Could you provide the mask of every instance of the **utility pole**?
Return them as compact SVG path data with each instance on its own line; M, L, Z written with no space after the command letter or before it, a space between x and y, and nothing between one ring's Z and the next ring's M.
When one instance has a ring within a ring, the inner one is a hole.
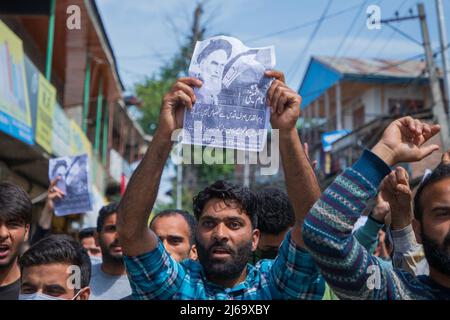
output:
M431 45L429 33L426 20L425 9L423 3L417 3L418 11L418 15L416 16L412 15L408 17L398 17L391 19L385 19L380 22L388 24L392 22L397 22L419 18L423 42L422 44L424 48L425 53L426 67L428 71L431 93L433 114L441 128L440 132L441 136L442 144L444 150L448 150L450 146L448 117L445 110L444 102L440 88L439 77L437 72ZM415 41L414 39L410 39ZM444 36L445 38L445 31ZM442 44L441 49L442 51Z
M433 113L441 127L441 137L444 150L446 150L450 147L449 143L449 139L448 118L445 110L440 87L439 78L437 72L430 41L429 33L426 21L425 9L423 3L418 3L418 10L425 54L427 68L429 75L430 85L433 107Z
M439 33L441 53L443 67L444 83L445 102L450 103L450 87L449 66L449 62L447 48L447 38L445 21L443 4L442 0L436 0L436 5L438 20Z
M196 42L202 39L205 31L205 29L201 27L200 23L201 17L204 11L203 10L203 3L201 2L199 3L198 3L194 11L194 18L192 28L192 33L191 46L192 52L193 52Z

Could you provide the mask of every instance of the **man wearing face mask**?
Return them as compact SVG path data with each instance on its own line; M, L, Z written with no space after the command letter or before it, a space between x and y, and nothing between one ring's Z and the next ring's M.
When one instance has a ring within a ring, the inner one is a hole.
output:
M19 263L21 271L21 282L19 300L88 300L90 293L89 282L91 271L91 263L88 255L82 246L77 242L68 236L62 235L51 235L39 241L35 244L20 258Z

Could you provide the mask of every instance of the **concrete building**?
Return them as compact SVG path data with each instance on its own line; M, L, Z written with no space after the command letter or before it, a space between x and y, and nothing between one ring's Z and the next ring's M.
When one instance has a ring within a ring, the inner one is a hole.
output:
M120 185L131 173L130 164L139 159L139 152L147 143L148 139L138 123L130 115L123 96L124 88L120 79L115 57L95 2L79 0L39 0L35 1L17 0L0 2L0 23L5 32L0 37L0 47L7 48L1 52L10 53L11 43L18 44L11 53L28 68L23 74L31 81L25 86L28 91L23 108L26 116L21 120L4 105L0 105L0 111L9 124L0 129L0 180L12 181L25 189L36 202L34 220L38 219L43 202L39 200L48 187L48 160L53 157L85 153L89 154L95 198L99 200L88 220L90 225L96 222L97 208L108 200L106 196L120 196ZM78 215L54 220L54 229L70 232L72 223L78 226L84 224ZM48 106L43 106L40 99L42 83L46 84L48 92L56 92ZM8 129L18 123L26 133L26 139ZM0 60L0 74L5 74L10 68L10 60ZM39 79L39 89L34 89L33 78ZM63 124L58 127L55 123L55 118L61 118ZM0 89L5 89L5 84L0 81ZM0 91L0 102L4 91ZM80 24L75 23L78 16ZM65 140L60 138L67 135Z
M385 127L394 119L406 115L411 115L426 120L433 121L429 84L424 61L397 61L326 57L322 56L312 56L299 90L303 99L301 109L302 113L301 132L302 139L310 145L311 157L319 161L318 167L322 182L326 184L339 172L356 161L364 148L371 148L379 138ZM419 166L414 164L407 166L413 179L421 176L426 168L434 168L441 157L437 153Z

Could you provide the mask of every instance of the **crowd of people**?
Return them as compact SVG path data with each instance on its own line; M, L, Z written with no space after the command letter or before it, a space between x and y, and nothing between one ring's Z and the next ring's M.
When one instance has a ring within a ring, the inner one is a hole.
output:
M189 77L179 79L163 99L158 128L145 156L131 178L120 203L111 203L100 210L96 229L81 229L77 240L65 235L50 234L51 216L55 199L65 197L54 181L50 184L47 201L36 230L30 235L32 205L28 195L20 188L8 182L0 182L0 299L41 300L69 300L106 299L110 300L181 299L247 300L322 299L450 299L450 153L443 153L442 161L420 184L414 195L410 186L408 172L398 164L420 161L440 148L426 142L440 131L440 127L406 116L389 124L377 144L370 150L365 150L359 160L336 178L325 191L320 189L312 164L295 128L300 114L301 97L286 85L283 73L276 71L267 71L265 76L275 78L266 94L271 110L271 128L279 130L279 149L284 171L286 191L270 187L257 191L221 180L209 185L192 199L192 213L175 209L159 212L149 221L155 202L163 169L173 145L171 138L173 131L182 127L184 109L192 107L196 100L193 88L202 86L201 80Z

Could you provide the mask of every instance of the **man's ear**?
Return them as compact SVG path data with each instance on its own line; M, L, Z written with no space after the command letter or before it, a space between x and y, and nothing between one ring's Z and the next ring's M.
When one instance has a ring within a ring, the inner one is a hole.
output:
M26 224L25 227L24 238L24 242L27 242L29 238L30 224Z
M412 221L412 224L414 232L416 237L416 241L420 244L422 244L422 239L421 230L422 230L421 226L421 222L418 220L414 218Z
M191 247L190 253L189 254L189 258L193 260L197 260L198 258L197 249L195 244L194 243Z
M260 237L260 233L259 229L254 229L252 232L252 251L254 252L257 248L259 241Z
M95 245L98 247L100 247L100 238L99 240L100 235L96 230L94 234Z
M89 300L89 297L91 292L90 287L86 287L80 290L82 290L82 291L77 298L77 300Z

